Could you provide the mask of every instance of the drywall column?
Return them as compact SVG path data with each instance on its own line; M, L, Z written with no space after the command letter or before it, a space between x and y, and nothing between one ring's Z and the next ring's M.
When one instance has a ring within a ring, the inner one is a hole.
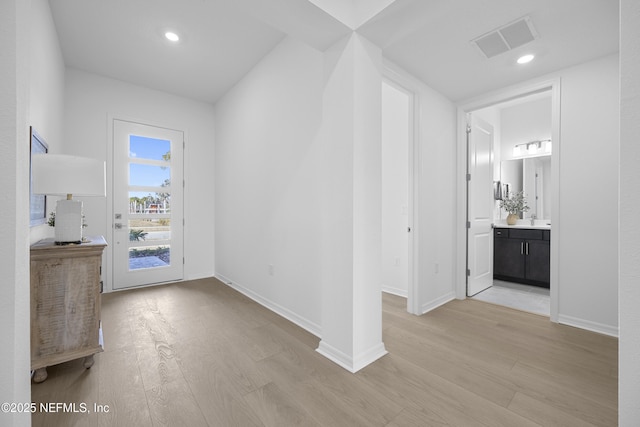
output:
M386 354L381 331L381 107L381 50L355 33L325 51L325 85L323 97L323 135L325 175L323 179L323 232L322 251L323 257L322 298L322 339L317 351L350 371L355 372Z
M0 230L0 270L2 274L0 287L0 402L23 404L31 401L30 389L29 272L29 131L28 127L29 83L29 14L30 2L21 0L8 0L0 2L0 179L2 184L0 210L1 225ZM30 413L7 413L0 410L0 426L30 426Z
M640 355L640 259L640 223L637 218L640 207L640 144L640 82L637 77L640 73L640 6L636 0L621 0L621 42L620 47L621 69L621 88L620 185L619 198L620 202L619 235L619 407L619 426L627 427L640 425L640 366L638 362Z

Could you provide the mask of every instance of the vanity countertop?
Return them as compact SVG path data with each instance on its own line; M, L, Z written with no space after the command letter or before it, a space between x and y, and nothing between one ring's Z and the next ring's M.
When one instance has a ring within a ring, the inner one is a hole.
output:
M514 225L508 225L505 223L498 223L494 224L493 228L509 228L530 229L537 229L550 230L551 226L548 224L536 224L532 226L529 221L525 221L528 223L518 223Z

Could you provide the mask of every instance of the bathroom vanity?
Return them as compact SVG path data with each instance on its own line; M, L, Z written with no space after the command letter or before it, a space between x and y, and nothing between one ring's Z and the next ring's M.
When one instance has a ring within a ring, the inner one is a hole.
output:
M529 227L521 225L513 226L495 226L494 231L494 279L522 283L549 288L550 284L550 245L551 231L549 226Z

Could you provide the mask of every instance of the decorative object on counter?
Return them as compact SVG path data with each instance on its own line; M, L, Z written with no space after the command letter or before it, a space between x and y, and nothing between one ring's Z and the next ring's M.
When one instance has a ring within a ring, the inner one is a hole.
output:
M503 208L508 213L507 220L507 225L515 225L520 216L520 212L525 212L529 210L525 196L523 190L509 195L503 198L500 203L500 208Z
M98 196L105 197L106 193L105 178L105 162L94 159L75 156L56 154L40 154L32 156L32 190L34 194L41 194L62 196L66 195L66 199L58 200L55 213L55 244L78 244L82 242L82 231L83 225L82 202L72 198L73 195L80 196Z

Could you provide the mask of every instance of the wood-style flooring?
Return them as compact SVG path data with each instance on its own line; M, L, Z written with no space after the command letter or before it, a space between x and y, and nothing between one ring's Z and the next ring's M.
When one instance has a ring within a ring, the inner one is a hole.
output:
M319 339L214 279L206 279L103 295L102 314L105 351L97 355L94 367L85 371L80 360L50 367L47 381L32 385L33 402L75 403L77 412L33 413L32 426L285 426L563 426L615 426L617 422L617 339L549 322L548 318L474 300L453 301L420 317L406 314L406 299L383 294L383 339L389 354L357 373L351 374L315 352ZM94 404L105 410L94 412Z

